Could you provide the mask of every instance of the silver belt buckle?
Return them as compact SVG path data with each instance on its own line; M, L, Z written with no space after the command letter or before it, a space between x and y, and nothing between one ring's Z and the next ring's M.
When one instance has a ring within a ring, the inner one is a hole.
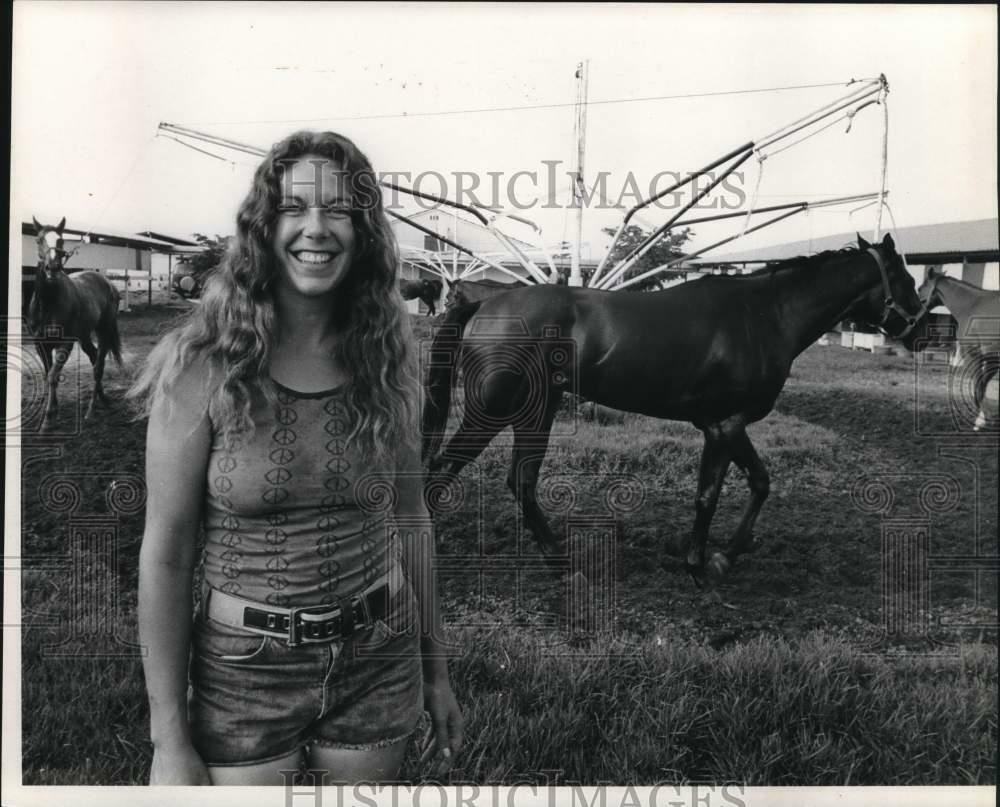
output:
M290 608L288 614L282 618L288 621L284 627L287 629L287 645L291 647L297 646L302 643L297 639L296 634L297 614L300 609L296 608Z
M341 614L340 609L318 613L317 614L307 613L310 609L306 608L293 609L291 628L290 626L290 637L294 636L296 625L296 617L301 618L300 629L304 628L311 623L329 622ZM331 636L327 636L313 637L305 635L301 635L296 642L298 644L312 644L329 642L333 640Z

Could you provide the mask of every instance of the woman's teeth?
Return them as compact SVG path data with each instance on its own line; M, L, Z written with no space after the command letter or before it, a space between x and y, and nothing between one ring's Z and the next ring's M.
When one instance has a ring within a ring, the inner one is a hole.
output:
M330 261L333 257L333 253L323 252L300 252L296 254L297 259L304 263L315 264L321 264Z

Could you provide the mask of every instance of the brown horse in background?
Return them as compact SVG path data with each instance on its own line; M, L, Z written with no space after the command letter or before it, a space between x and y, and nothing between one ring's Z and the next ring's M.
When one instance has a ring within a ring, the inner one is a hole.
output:
M937 267L930 267L918 292L930 309L943 304L957 321L956 342L960 358L968 365L971 376L974 408L977 413L973 429L978 431L997 419L997 414L989 418L982 404L990 381L1000 377L1000 292L987 290L948 276Z
M428 306L430 316L436 316L436 305L441 295L443 287L441 280L437 279L425 278L418 280L401 279L399 283L401 294L405 300L419 299Z
M94 387L85 417L90 418L99 399L105 406L110 404L102 385L106 354L110 351L121 366L121 344L117 321L119 294L108 279L98 272L85 271L68 275L63 268L68 255L63 246L64 217L56 227L41 224L34 219L38 257L33 294L29 305L28 326L34 338L47 375L47 390L42 432L53 429L57 406L57 384L76 340L93 365ZM91 339L96 332L97 348Z
M834 325L849 316L870 324L910 346L927 324L913 283L889 235L876 247L859 238L859 248L782 261L750 275L705 277L666 290L632 294L547 284L522 288L452 309L435 335L430 355L423 424L423 457L429 461L428 493L476 458L505 426L514 430L513 459L507 482L522 508L525 523L548 559L555 559L559 544L535 498L538 474L547 450L551 428L564 392L574 392L601 405L654 417L691 422L705 434L692 533L680 549L686 568L698 582L708 571L721 577L736 557L760 546L751 531L769 491L769 474L746 433L746 426L765 417L772 409L797 356ZM707 537L727 470L733 461L747 474L751 500L725 551L706 563ZM456 367L463 371L466 407L458 430L438 454L445 432Z
M522 288L526 285L535 285L532 283L506 282L486 279L476 281L468 280L457 280L449 283L449 290L445 302L446 311L454 307L482 301L502 293Z

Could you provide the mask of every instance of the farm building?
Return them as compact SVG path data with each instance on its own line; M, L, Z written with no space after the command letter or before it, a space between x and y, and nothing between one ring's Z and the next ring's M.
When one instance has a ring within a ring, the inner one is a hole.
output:
M179 258L201 250L194 241L152 232L135 234L112 231L102 227L99 231L67 227L64 230L64 247L71 254L64 265L68 273L87 270L97 271L108 276L123 295L124 306L126 289L130 302L151 301L154 295L169 294L171 275ZM26 310L32 293L37 262L36 231L33 222L22 222L22 310Z

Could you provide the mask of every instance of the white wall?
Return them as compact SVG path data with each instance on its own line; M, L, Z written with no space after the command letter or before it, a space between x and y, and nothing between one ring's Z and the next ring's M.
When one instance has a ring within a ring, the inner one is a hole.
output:
M152 253L151 258L151 268L152 280L154 292L158 290L167 291L173 275L176 275L178 261L176 257L173 258L173 271L171 274L170 265L170 255L162 253Z
M102 244L82 244L80 248L66 263L66 269L87 269L123 271L127 270L132 273L137 271L136 260L136 250L128 247L111 246ZM150 268L150 251L139 250L140 262L142 272L148 273Z
M66 263L66 269L77 270L89 269L94 270L136 271L136 250L128 247L112 246L104 244L83 243L67 239L64 243L64 248L70 252L76 250ZM38 257L35 237L22 234L22 266L36 266ZM140 250L142 272L148 272L150 268L150 251Z
M995 291L1000 291L1000 263L994 262L985 264L983 276L983 288Z

